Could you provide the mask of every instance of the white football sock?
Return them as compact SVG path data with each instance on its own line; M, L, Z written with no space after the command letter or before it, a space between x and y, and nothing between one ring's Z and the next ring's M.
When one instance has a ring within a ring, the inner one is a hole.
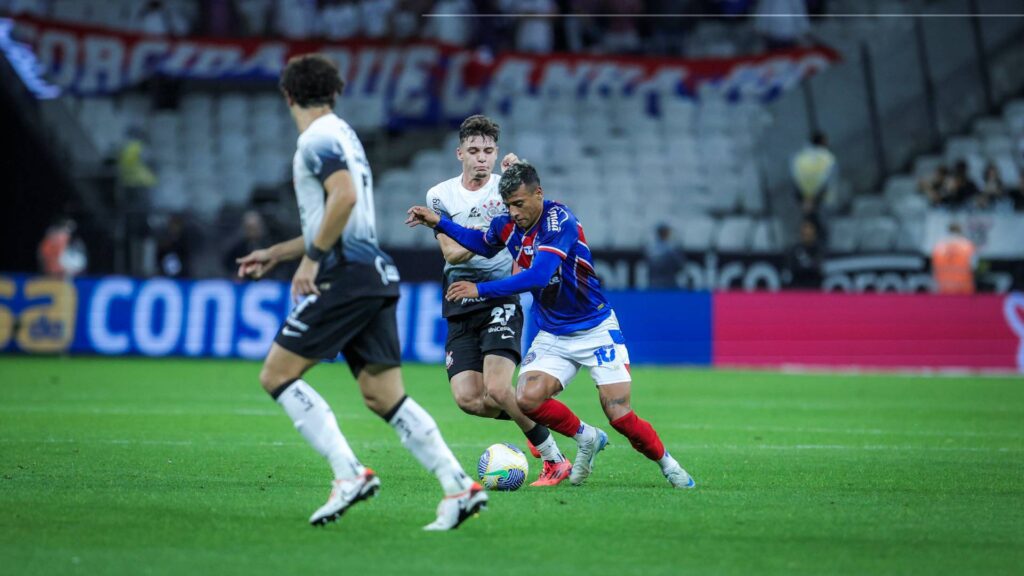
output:
M402 443L424 467L438 478L446 495L452 495L468 490L472 483L444 441L434 419L417 403L411 398L405 397L397 411L388 422L394 428Z
M597 429L581 421L578 431L574 436L574 438L577 442L593 440L597 435Z
M544 461L560 462L564 460L564 458L558 447L553 434L549 434L549 437L543 442L535 446L540 453Z
M336 479L351 479L363 473L364 467L360 464L340 430L336 419L331 409L324 399L304 380L298 379L290 385L278 396L277 401L292 420L296 428L313 448L329 461Z
M658 463L663 472L679 467L681 467L677 461L671 456L666 449L664 456L658 461Z

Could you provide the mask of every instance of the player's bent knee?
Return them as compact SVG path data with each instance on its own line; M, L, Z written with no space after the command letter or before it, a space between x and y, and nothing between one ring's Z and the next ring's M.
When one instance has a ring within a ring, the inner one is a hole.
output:
M544 401L548 399L548 395L542 386L535 386L528 383L522 383L517 387L516 396L516 402L520 410L527 414L532 411L537 409Z
M462 411L468 414L478 416L482 416L486 415L487 409L484 400L481 396L460 395L456 395L455 398L456 403Z

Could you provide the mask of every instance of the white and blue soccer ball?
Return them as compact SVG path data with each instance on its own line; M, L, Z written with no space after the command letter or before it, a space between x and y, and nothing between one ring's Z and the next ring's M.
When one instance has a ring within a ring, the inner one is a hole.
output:
M520 449L510 443L501 443L492 445L485 450L478 461L478 475L481 482L487 490L514 491L521 487L527 478L529 470L527 458Z

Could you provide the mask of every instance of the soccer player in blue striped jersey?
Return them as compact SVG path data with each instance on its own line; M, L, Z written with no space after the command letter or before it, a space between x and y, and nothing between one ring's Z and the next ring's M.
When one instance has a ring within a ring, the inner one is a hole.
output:
M461 281L450 284L446 299L489 298L531 291L540 330L523 361L517 385L517 402L522 411L533 420L559 432L578 436L579 448L569 481L580 485L591 473L596 456L608 442L605 432L585 424L553 397L566 387L582 365L587 367L597 386L602 407L612 427L626 437L635 449L657 463L672 486L679 488L694 488L694 480L667 451L651 424L637 416L630 406L631 382L628 351L616 317L602 291L582 225L565 205L545 199L535 167L520 161L502 175L498 189L509 213L494 218L486 232L464 228L420 205L409 209L408 226L425 225L445 234L470 251L489 257L506 248L524 271L508 278L477 283Z

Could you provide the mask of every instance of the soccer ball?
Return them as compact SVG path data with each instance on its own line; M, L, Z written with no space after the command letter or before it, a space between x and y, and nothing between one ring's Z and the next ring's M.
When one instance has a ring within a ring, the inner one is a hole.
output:
M524 483L529 471L528 464L525 454L514 445L507 443L500 443L488 447L481 456L478 463L478 477L487 490L514 491L521 487Z

